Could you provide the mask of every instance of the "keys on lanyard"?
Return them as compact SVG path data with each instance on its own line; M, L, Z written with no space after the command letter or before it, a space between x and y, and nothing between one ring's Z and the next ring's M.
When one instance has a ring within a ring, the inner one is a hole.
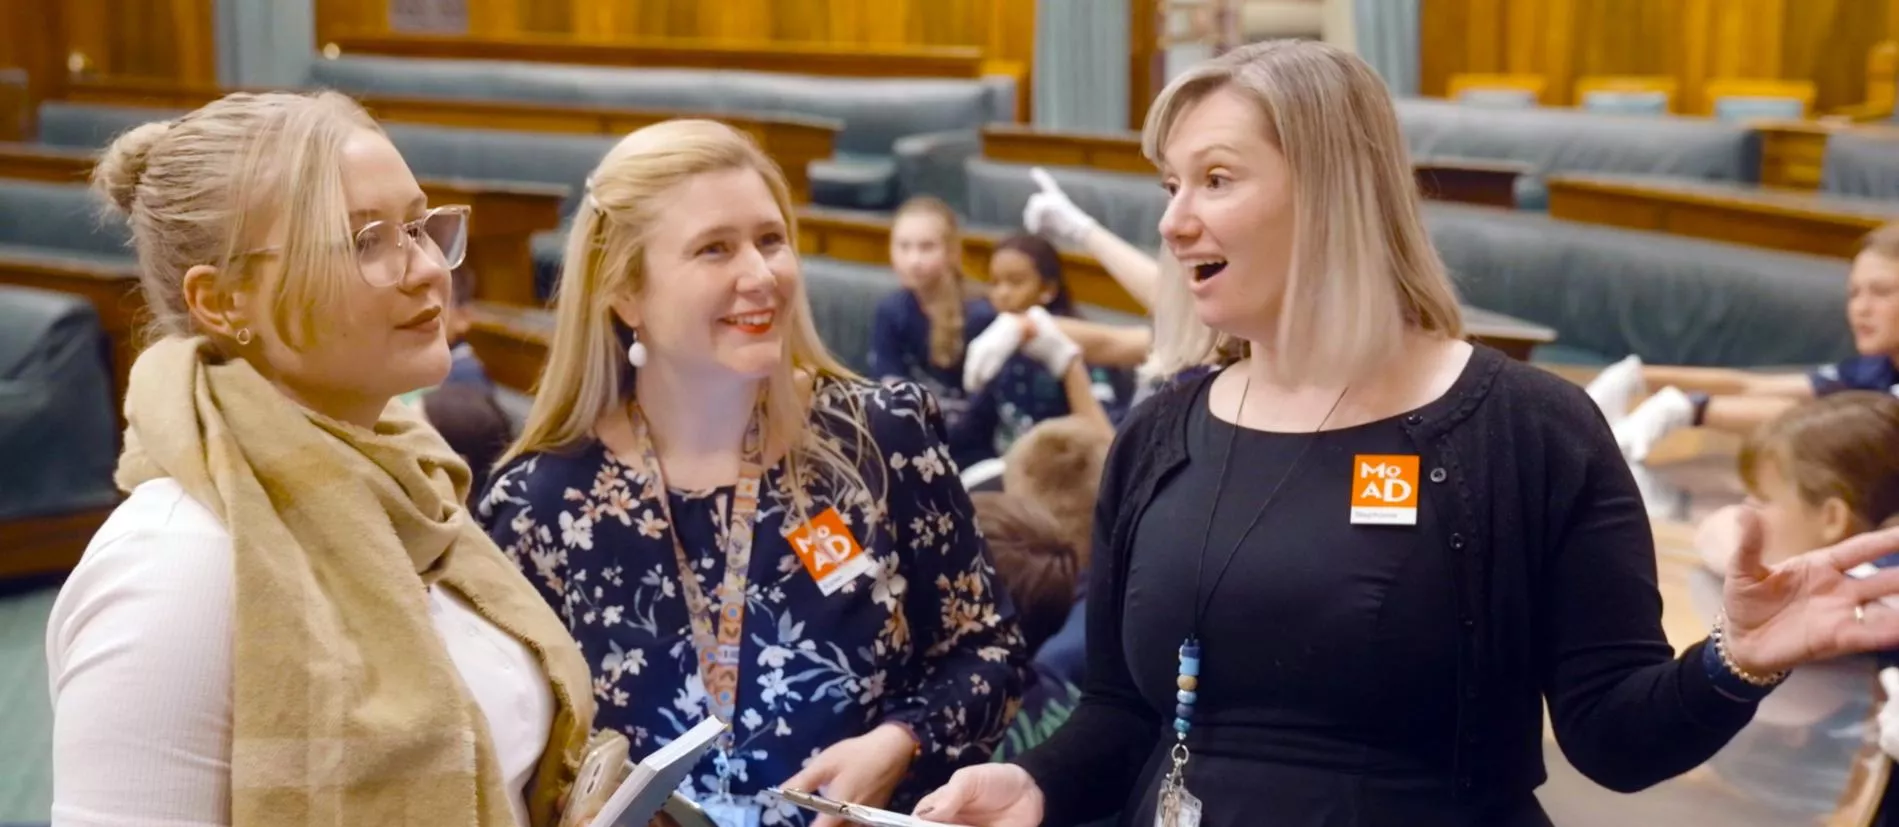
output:
M1155 827L1199 827L1202 813L1202 802L1187 790L1184 783L1184 770L1189 758L1188 750L1184 743L1177 743L1173 750L1172 769L1162 783L1156 810Z
M730 791L730 779L734 772L731 753L731 736L729 732L721 742L719 751L714 755L714 761L718 788L700 808L720 827L760 827L762 812L759 806L752 802L736 798Z

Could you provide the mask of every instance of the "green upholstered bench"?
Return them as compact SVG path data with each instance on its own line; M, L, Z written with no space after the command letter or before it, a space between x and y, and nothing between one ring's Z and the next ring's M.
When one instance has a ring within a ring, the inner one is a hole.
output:
M1821 189L1831 194L1891 200L1899 200L1899 139L1891 135L1872 135L1843 131L1830 135L1823 158Z
M1541 178L1552 173L1634 173L1737 182L1759 181L1760 137L1745 125L1702 118L1619 115L1553 108L1496 109L1465 106L1441 100L1403 99L1395 103L1401 127L1413 156L1513 161L1526 164L1533 170L1518 182L1518 205L1535 211L1547 204Z

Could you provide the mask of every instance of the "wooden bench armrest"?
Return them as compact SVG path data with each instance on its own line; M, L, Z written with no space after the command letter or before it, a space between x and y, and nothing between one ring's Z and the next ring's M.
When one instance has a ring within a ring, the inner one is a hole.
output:
M455 179L431 179L420 182L432 205L463 204L471 207L467 264L477 275L476 296L486 300L521 305L538 305L535 293L534 268L531 240L535 233L558 229L562 219L561 208L570 191L562 186Z
M1857 123L1867 123L1889 121L1893 118L1894 110L1891 105L1862 103L1837 108L1826 113L1825 118Z
M0 143L0 178L59 183L86 183L96 160L96 155L92 151L14 142Z

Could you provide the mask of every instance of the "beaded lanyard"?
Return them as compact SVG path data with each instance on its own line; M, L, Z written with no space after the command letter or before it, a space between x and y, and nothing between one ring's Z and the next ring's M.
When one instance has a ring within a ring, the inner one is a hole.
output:
M723 546L726 564L716 616L710 600L701 588L670 512L670 495L654 443L637 403L629 406L630 417L647 471L659 490L658 505L674 547L681 589L690 617L692 639L711 714L730 725L734 720L749 564L753 542L753 519L757 511L763 467L763 413L761 401L749 420L740 457L740 474L734 490ZM730 804L731 754L735 738L729 727L721 736L714 760L718 778L718 795Z
M1250 375L1244 381L1212 500L1197 566L1190 629L1178 651L1176 713L1173 725L1176 742L1171 752L1172 768L1162 783L1155 821L1161 827L1192 827L1200 821L1201 802L1185 789L1184 773L1191 756L1186 741L1192 725L1198 693L1202 653L1198 632L1212 597L1233 560L1283 486L1290 479L1349 390L1349 386L1343 389L1262 503L1222 563L1202 600L1201 583L1215 518L1227 478L1236 438L1242 426L1244 408L1250 388Z

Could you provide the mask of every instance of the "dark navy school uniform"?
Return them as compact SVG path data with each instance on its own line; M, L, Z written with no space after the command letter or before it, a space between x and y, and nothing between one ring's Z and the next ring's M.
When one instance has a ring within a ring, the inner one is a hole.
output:
M875 311L869 363L873 380L903 379L918 383L937 399L947 428L947 448L959 469L996 456L991 440L967 426L971 400L963 385L963 359L943 368L930 361L930 321L913 293L902 288L880 300ZM993 322L997 314L985 299L965 301L964 347Z
M1892 358L1884 355L1855 356L1836 364L1818 367L1810 372L1809 377L1816 396L1822 396L1845 390L1867 390L1899 394L1899 368L1895 367Z

